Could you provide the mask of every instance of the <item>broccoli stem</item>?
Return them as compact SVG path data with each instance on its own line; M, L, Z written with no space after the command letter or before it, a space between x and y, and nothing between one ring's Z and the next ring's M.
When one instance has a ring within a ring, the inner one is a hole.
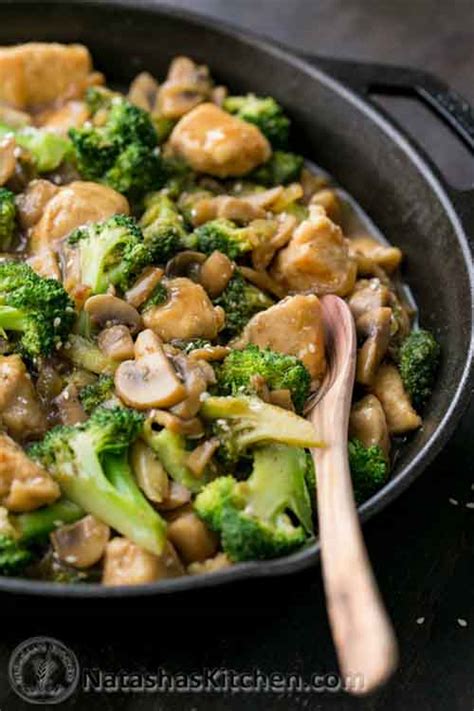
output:
M191 492L195 493L201 490L206 481L205 477L197 479L186 464L186 460L188 453L185 447L185 441L183 437L166 429L162 429L160 432L156 433L146 424L144 430L144 438L148 445L154 450L165 469L174 481L188 488Z
M64 524L73 523L85 515L84 510L76 504L66 499L61 499L50 505L31 512L19 514L12 518L12 523L22 542L26 542L40 540L45 538L58 527Z
M0 327L6 330L17 331L21 332L25 330L26 322L26 314L19 309L1 304L0 309Z

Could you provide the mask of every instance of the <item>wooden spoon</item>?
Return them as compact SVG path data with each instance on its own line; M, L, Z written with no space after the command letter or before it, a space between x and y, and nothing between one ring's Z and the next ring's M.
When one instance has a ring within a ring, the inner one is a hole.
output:
M354 321L347 304L338 297L329 294L321 299L326 336L328 361L328 372L322 388L322 396L312 407L308 415L326 446L312 451L317 475L317 495L322 567L330 624L342 674L361 681L352 685L352 693L366 694L381 684L395 671L398 658L396 639L372 572L361 531L353 493L347 453L348 423L354 379L356 356L356 339Z

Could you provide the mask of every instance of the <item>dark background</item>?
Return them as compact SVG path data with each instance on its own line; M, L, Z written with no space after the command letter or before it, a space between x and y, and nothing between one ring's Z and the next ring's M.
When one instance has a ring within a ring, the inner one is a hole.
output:
M338 693L287 695L269 694L143 695L78 695L65 704L66 708L208 710L353 709L397 711L471 711L474 707L474 512L465 505L474 498L474 407L470 408L449 445L424 475L397 502L365 526L366 541L380 586L398 633L401 652L400 670L393 681L374 697L356 701ZM75 651L83 667L100 667L107 670L154 671L159 665L172 672L218 667L242 671L257 668L267 672L329 673L338 670L328 631L319 568L291 578L175 598L129 604L123 607L45 603L0 598L0 711L30 708L9 691L6 672L10 652L18 642L37 633L57 636ZM416 66L437 74L474 103L474 0L357 0L170 0L161 4L192 9L267 35L299 50L315 54ZM465 187L474 182L474 162L444 130L413 105L397 103L391 109L435 156L450 182ZM467 621L466 628L458 625L458 617Z

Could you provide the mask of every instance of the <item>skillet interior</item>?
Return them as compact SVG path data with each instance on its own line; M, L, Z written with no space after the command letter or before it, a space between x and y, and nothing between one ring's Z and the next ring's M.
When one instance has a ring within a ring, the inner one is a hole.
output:
M186 13L128 6L124 3L11 3L1 4L0 45L31 40L82 42L92 50L97 68L103 70L111 83L124 84L143 68L162 76L171 58L181 52L210 65L213 75L234 89L272 95L284 105L293 119L295 148L327 169L358 201L391 242L401 247L406 257L404 277L412 289L419 307L422 325L434 330L441 341L444 356L436 389L424 414L424 427L402 450L389 483L360 509L364 519L398 495L427 464L446 441L468 399L472 377L473 295L472 259L466 236L450 201L449 193L426 160L375 110L325 74L295 58L260 41L201 22ZM306 567L317 559L318 549L315 545L286 558L274 561L243 564L212 575L172 580L135 588L106 589L97 585L67 586L21 580L0 579L0 591L98 597L166 593L245 578L287 573Z

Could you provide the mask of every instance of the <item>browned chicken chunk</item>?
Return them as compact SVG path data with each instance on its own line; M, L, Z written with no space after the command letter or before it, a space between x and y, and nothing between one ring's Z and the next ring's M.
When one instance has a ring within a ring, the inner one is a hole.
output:
M18 439L25 439L43 434L47 426L46 419L29 374L20 356L15 354L8 356L0 356L0 417L4 427L6 428L10 435Z
M0 434L0 503L10 511L19 512L30 511L55 501L61 494L58 486L47 472L35 462L29 459L21 447L5 434Z
M236 347L242 347L248 343L253 343L263 348L267 347L275 351L296 356L303 362L310 372L314 385L321 381L326 368L323 324L322 319L321 305L316 295L311 294L290 296L266 310L259 313L252 318L245 328L241 336L235 344Z
M149 583L161 579L181 576L185 573L184 569L172 545L168 543L162 555L157 556L141 548L129 540L117 537L111 540L106 547L102 582L106 585L135 585Z
M184 116L175 127L170 138L170 146L173 152L186 160L193 169L221 178L244 175L270 158L271 152L270 144L257 127L232 116L213 104L205 103L197 107Z
M54 43L43 43L39 42L0 48L0 100L16 108L35 107L56 101L65 95L81 95L87 86L98 81L101 78L93 73L91 56L87 48L77 44L65 45Z
M319 295L330 293L345 297L353 288L356 276L356 264L349 256L347 244L339 227L327 217L323 209L319 207L311 207L310 218L304 221L296 228L288 245L278 253L270 272L273 277L288 291L299 292L310 291Z
M169 299L164 305L151 307L143 315L143 320L146 327L151 329L165 342L174 339L181 339L204 338L212 340L216 338L217 334L224 324L224 313L220 307L214 307L202 286L184 277L168 280L166 284L169 294Z

